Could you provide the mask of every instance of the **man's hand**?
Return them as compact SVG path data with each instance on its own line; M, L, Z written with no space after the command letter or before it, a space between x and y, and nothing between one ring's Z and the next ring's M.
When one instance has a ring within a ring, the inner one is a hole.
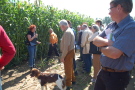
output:
M111 46L112 46L113 42L112 40L105 39L101 37L97 36L98 37L94 38L93 43L95 45L98 47Z
M64 63L64 58L61 58L60 61Z

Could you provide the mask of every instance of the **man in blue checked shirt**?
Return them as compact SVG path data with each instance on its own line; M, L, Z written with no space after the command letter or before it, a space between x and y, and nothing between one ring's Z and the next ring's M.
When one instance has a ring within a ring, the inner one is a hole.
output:
M100 47L102 54L100 61L101 61L102 68L98 75L97 80L95 84L94 90L126 90L127 85L129 84L130 76L129 71L131 71L134 65L135 57L135 22L131 17L129 14L132 10L133 6L133 4L132 0L111 0L110 4L109 13L111 17L114 22L110 23L107 27L99 36L95 38L93 43L97 46Z

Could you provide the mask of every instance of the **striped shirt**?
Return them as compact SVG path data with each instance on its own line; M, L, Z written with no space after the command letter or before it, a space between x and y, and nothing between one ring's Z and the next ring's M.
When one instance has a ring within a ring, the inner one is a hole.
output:
M106 56L102 54L101 57L101 63L103 67L106 67L119 70L125 70L129 71L132 70L133 66L134 66L135 58L135 22L131 17L129 14L125 19L123 19L120 23L116 24L116 22L113 22L107 26L106 30L108 29L112 30L112 37L114 38L114 42L112 46L122 51L125 55L123 55L117 59L113 59ZM99 35L104 38L106 37L106 35L105 30Z

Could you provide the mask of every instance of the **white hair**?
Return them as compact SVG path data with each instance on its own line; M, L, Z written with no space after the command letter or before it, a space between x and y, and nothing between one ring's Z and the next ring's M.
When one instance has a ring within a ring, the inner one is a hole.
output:
M82 26L78 25L77 28L80 28Z
M67 20L64 20L64 19L60 21L59 24L59 25L63 25L68 26L68 24Z

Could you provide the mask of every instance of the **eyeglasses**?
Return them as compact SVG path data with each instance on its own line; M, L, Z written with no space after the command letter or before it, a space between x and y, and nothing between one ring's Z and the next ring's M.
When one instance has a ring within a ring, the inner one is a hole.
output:
M111 9L116 7L115 5L114 7L110 7L108 10L110 11Z

